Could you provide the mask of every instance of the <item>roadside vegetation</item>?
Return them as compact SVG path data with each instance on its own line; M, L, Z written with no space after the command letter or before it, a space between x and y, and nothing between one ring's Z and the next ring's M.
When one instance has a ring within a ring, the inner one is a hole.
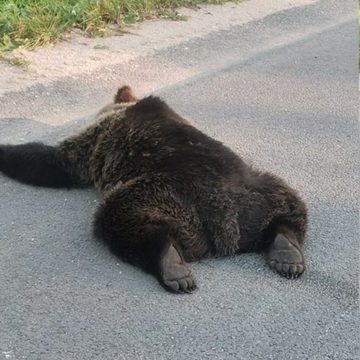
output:
M184 6L190 7L206 3L221 4L227 0L0 0L0 52L10 51L19 47L31 49L59 41L71 28L81 29L87 36L108 36L114 31L123 31L127 24L160 17L178 20L185 20L185 18L178 15L175 10L177 7Z
M28 70L29 64L29 62L21 57L17 56L7 56L2 53L0 53L0 61L7 63L10 65L16 66L21 68L24 70Z

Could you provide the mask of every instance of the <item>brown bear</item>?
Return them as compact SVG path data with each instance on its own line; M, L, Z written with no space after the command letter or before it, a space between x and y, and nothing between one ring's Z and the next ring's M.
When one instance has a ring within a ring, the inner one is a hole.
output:
M166 289L179 293L192 292L196 287L194 279L186 263L212 255L230 255L252 251L264 251L272 268L282 275L291 278L296 278L306 269L302 247L306 229L307 215L306 206L295 191L275 175L253 169L227 147L198 130L161 100L151 96L139 100L127 85L118 90L114 103L107 106L100 111L95 122L79 134L68 138L55 147L37 143L29 143L21 145L0 145L0 169L4 174L22 182L34 185L54 187L72 187L95 186L101 193L102 201L95 214L94 225L95 234L104 240L115 254L155 275Z

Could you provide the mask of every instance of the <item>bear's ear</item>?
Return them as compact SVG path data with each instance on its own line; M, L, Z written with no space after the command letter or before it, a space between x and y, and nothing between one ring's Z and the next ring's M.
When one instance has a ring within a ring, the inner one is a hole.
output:
M117 93L114 99L114 103L121 103L138 102L139 100L133 92L133 91L130 86L126 85L118 89Z

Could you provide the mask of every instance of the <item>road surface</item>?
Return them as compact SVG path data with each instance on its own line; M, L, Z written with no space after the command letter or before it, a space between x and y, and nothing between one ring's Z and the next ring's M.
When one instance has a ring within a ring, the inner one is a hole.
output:
M178 111L189 118L202 130L222 141L259 168L273 171L283 177L301 193L309 208L310 223L306 244L308 271L298 280L290 281L272 272L260 254L248 254L230 258L208 259L191 265L200 288L193 294L181 296L165 292L154 278L112 256L91 234L91 223L97 200L95 190L52 190L21 185L0 175L0 359L55 360L80 360L245 359L315 359L353 360L358 358L359 319L358 315L359 231L359 155L357 31L356 2L329 0L276 13L267 17L164 49L141 60L144 65L140 73L148 73L146 81L172 69L191 69L191 77L166 85L155 91ZM72 118L63 125L51 126L36 121L36 108L30 117L0 119L0 142L16 143L37 139L51 143L78 130L90 118ZM85 75L74 81L67 79L48 86L33 86L31 94L51 94L56 108L77 96L90 99L102 88L107 95L115 90L98 71L95 77ZM128 74L126 68L112 67L113 77L118 83L125 73L127 81L142 82L134 67ZM20 99L26 104L29 94L19 92L4 95L3 106L9 109ZM50 119L53 114L50 102L47 110Z

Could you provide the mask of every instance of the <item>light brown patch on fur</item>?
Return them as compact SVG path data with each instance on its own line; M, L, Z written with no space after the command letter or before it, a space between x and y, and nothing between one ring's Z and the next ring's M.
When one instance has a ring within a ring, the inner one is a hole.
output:
M117 103L113 103L107 105L100 110L96 116L96 122L100 122L104 120L107 117L112 116L116 113L118 118L120 116L119 113L121 113L124 118L126 109L130 106L135 105L135 103L120 103L122 104Z

